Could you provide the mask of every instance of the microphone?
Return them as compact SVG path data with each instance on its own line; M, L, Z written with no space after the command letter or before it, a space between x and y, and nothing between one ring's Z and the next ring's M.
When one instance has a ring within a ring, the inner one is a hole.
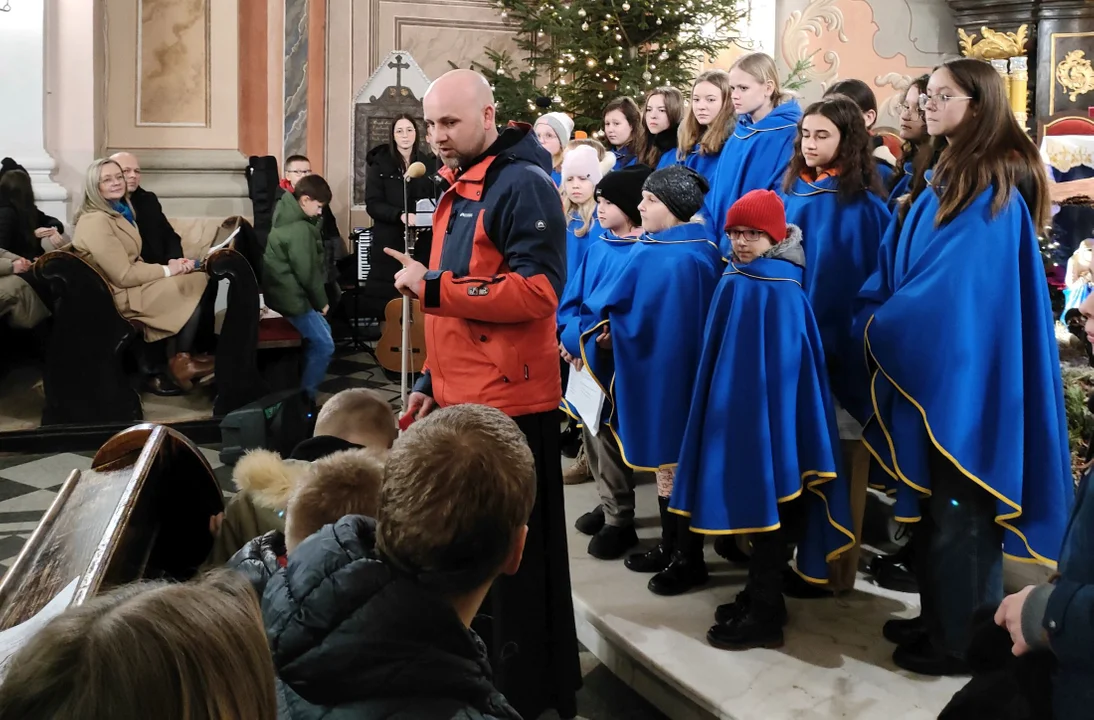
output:
M408 181L412 179L420 178L424 176L426 172L426 166L420 161L411 164L404 175L404 181Z

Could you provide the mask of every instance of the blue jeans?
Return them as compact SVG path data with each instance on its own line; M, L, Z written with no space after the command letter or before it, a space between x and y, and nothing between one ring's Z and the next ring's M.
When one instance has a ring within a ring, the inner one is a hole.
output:
M934 647L956 657L964 658L971 638L971 621L973 613L983 605L998 606L1003 598L1002 563L1003 528L994 522L996 502L993 496L959 471L938 451L932 449L930 463L932 495L921 500L922 519L916 525L912 539L915 544L915 567L921 598L921 616Z
M330 328L324 317L314 310L303 315L286 318L303 337L305 362L301 382L302 389L306 391L312 400L316 399L319 384L323 381L334 351L334 344Z

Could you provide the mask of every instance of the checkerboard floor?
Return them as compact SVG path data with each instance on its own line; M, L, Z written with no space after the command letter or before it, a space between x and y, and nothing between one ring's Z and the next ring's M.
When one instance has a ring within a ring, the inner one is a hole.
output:
M71 472L90 468L95 451L47 455L0 454L0 571L6 571ZM397 374L393 381L366 351L343 351L336 354L320 387L319 400L321 404L341 390L358 387L374 388L397 410L400 403L400 388ZM219 462L218 446L205 446L200 449L210 463L221 486L229 497L234 489L231 479L231 468ZM178 398L157 398L157 400L178 400Z

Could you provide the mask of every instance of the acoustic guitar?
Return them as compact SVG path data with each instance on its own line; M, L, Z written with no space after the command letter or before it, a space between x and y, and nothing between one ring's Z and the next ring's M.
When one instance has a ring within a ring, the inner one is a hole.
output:
M375 352L378 363L386 370L393 373L400 373L402 369L402 354L401 350L402 336L402 298L396 298L388 302L385 308L385 326L380 338L377 342ZM424 318L418 300L410 300L410 340L408 350L410 354L410 370L415 373L421 373L425 359L425 337Z
M406 372L421 373L425 359L425 337L424 318L418 300L408 300L405 296L389 301L385 308L385 326L376 346L376 357L379 364L387 371L400 374ZM417 229L406 228L405 232L406 254L413 257L417 235ZM403 347L405 343L410 362L403 364ZM409 324L409 331L404 331L404 318ZM402 383L406 385L406 377Z

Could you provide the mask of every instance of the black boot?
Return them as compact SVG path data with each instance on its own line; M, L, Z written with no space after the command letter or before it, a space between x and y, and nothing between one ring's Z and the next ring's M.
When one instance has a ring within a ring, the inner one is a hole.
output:
M724 559L735 565L745 566L749 565L750 557L741 550L737 543L737 536L733 535L721 535L715 539L714 546L714 552Z
M621 527L606 524L590 540L587 550L589 555L602 560L612 560L617 559L639 542L634 526Z
M740 620L747 616L751 606L751 598L747 587L738 593L733 602L720 605L716 608L715 618L716 624L729 624ZM788 614L784 602L781 607L782 611L779 615L779 621L781 626L785 627L788 622Z
M921 616L908 619L895 618L885 622L882 629L883 638L899 646L914 644L927 634L926 626Z
M787 616L782 590L783 570L785 566L784 550L780 531L757 534L753 544L754 551L749 572L749 583L739 597L744 614L731 618L728 623L715 625L708 631L707 638L710 644L721 649L738 650L760 647L774 648L781 647L784 641L782 629Z
M580 516L575 523L575 528L580 532L586 535L595 535L605 526L605 513L603 505L598 505L596 508Z
M665 569L655 575L648 583L649 590L655 594L669 596L681 594L706 583L709 577L703 554L703 536L690 530L690 519L683 516L676 516L677 526L677 546L671 557L671 561Z
M874 578L878 585L884 588L901 592L918 593L918 584L913 564L914 560L913 544L910 540L892 555L880 555L874 558L868 565L868 571Z
M677 525L676 516L668 510L669 498L658 497L662 534L661 540L657 546L644 553L635 553L626 558L624 564L627 569L637 572L646 573L653 573L660 572L668 567L671 557L676 545Z

